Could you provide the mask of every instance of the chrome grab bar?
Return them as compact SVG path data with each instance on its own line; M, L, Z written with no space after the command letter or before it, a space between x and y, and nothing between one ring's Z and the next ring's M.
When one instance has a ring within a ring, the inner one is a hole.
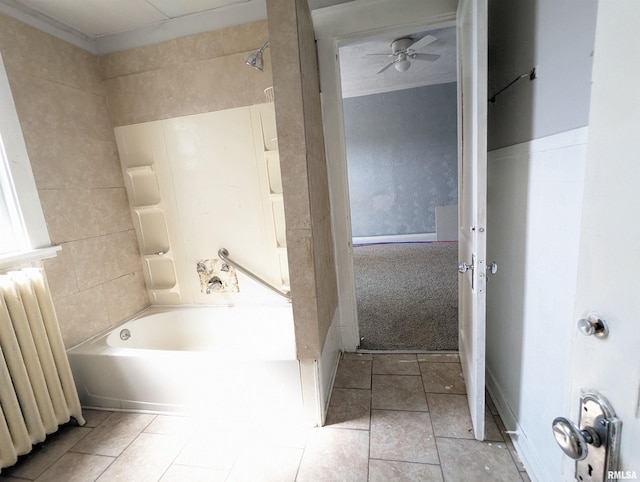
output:
M255 274L245 267L227 257L230 254L226 248L220 248L218 251L218 255L221 260L227 263L254 280L263 286L273 291L284 298L291 302L291 297L290 292L281 290L267 281L261 278Z

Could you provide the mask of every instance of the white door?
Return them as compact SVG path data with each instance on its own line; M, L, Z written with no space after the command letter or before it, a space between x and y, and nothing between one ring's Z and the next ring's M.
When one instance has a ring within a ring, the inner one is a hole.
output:
M484 440L485 382L486 234L486 175L487 145L486 141L487 87L487 0L460 0L457 14L458 48L458 88L459 186L459 257L461 276L459 287L459 350L475 437L479 440Z
M632 472L625 478L640 479L640 223L637 218L640 201L640 98L638 82L640 75L640 43L638 39L638 23L640 19L640 3L636 0L599 1L596 30L582 221L575 317L566 321L573 324L571 387L571 405L564 416L578 422L580 393L584 389L598 391L608 399L622 423L619 470ZM588 312L596 312L604 318L611 331L606 339L583 335L577 328L576 321ZM574 480L574 462L567 457L562 480Z

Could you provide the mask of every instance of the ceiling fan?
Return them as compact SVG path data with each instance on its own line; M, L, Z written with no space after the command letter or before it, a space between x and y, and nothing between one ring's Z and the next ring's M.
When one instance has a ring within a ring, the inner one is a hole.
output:
M440 58L440 55L436 54L422 53L417 51L438 40L435 36L428 35L417 41L409 37L404 37L396 39L391 43L392 54L368 54L371 55L382 55L392 57L394 59L377 72L377 74L383 73L393 65L398 72L404 72L409 69L412 60L430 61L434 61Z

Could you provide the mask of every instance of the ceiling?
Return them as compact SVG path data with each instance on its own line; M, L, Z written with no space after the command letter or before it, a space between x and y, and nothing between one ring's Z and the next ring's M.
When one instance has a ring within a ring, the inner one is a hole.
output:
M246 2L249 0L190 0L186 1L164 0L48 0L16 0L10 3L22 6L25 10L31 10L53 19L90 37L95 37L137 29L145 26L162 22L172 19L228 6L233 4Z
M266 19L266 0L0 0L0 11L37 28L99 55L121 50L158 43L178 37ZM414 33L411 37L417 41L428 33L439 39L420 51L427 53L436 53L442 56L435 62L412 61L411 67L404 73L391 68L380 74L375 74L392 59L368 54L391 53L390 45L395 36L382 34L360 39L353 39L341 45L339 51L343 96L348 97L456 81L455 27ZM346 2L350 0L308 0L312 10Z
M424 53L440 54L440 58L435 61L412 61L409 69L403 73L392 67L380 74L376 73L394 58L370 54L391 53L391 43L396 37L387 35L371 37L354 41L340 47L339 52L341 79L343 97L350 97L359 96L436 84L453 82L457 81L456 58L456 33L455 26L441 29L418 32L410 36L415 42L428 34L437 38L437 40L418 51Z
M138 34L153 34L151 43L190 34L213 30L258 20L266 19L266 0L0 0L0 12L7 14L55 35L66 31L66 40L74 42L73 36L83 42L79 46L98 54L145 44L144 40L135 39ZM310 8L315 9L346 2L350 0L309 0ZM118 37L124 37L125 41L115 41L113 47L109 41Z
M266 0L0 0L0 12L11 16L96 54L102 54L161 42L177 37L219 29L266 18Z

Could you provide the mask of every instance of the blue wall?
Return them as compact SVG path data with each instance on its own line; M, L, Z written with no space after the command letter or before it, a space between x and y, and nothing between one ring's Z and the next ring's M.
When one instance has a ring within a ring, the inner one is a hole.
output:
M457 103L456 83L448 83L398 91L343 99L350 199L353 236L370 236L435 232L435 206L457 204Z

